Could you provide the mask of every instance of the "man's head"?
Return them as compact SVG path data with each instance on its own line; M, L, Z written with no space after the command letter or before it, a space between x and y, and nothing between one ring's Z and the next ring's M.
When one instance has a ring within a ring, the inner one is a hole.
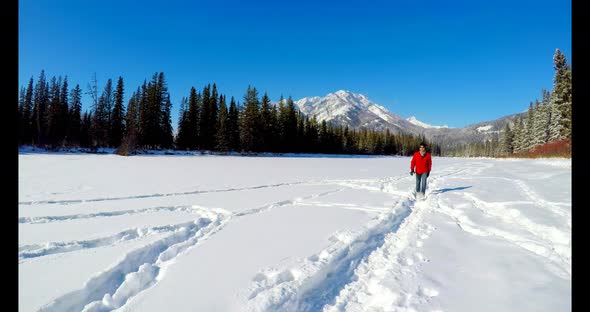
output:
M419 151L426 151L426 147L427 147L425 143L421 143L419 146Z

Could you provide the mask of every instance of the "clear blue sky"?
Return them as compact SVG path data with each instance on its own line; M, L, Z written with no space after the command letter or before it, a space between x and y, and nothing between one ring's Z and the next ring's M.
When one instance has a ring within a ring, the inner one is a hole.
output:
M429 124L459 127L524 111L529 102L541 97L541 88L551 90L554 72L552 58L556 48L560 48L571 65L571 0L477 0L461 1L457 0L305 1L111 1L19 0L19 85L24 86L32 76L36 82L42 68L48 76L68 76L70 87L78 83L84 90L95 72L101 89L108 78L123 77L125 84L125 105L132 91L155 72L164 71L173 103L173 127L177 126L178 110L181 98L188 95L191 85L202 91L204 84L216 82L219 92L241 100L248 85L256 87L262 95L266 91L274 102L282 95L296 99L309 96L321 96L342 89L366 95L371 100L406 118L413 115ZM83 106L88 110L91 100L85 95Z

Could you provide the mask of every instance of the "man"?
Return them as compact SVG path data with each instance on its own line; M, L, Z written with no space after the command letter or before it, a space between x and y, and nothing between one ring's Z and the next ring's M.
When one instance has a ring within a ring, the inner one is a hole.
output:
M423 198L424 196L427 184L427 179L429 175L431 170L432 164L431 154L426 151L426 143L421 143L419 147L419 151L415 152L412 158L411 163L411 170L410 175L414 175L416 172L416 190L415 190L417 198Z

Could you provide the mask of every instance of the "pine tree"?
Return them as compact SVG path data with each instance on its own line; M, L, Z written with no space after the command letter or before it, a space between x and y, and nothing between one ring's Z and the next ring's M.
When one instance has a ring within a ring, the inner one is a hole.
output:
M21 112L22 124L22 131L21 142L24 144L33 144L33 139L32 135L33 133L33 125L34 125L32 117L33 117L33 78L31 77L25 91L24 99L22 108Z
M283 152L287 150L287 143L286 138L287 140L286 127L285 129L286 124L287 112L286 113L285 101L282 95L281 96L278 104L277 117L277 147L278 151Z
M123 78L119 76L114 96L114 104L112 114L110 129L110 145L114 147L119 147L122 141L125 131L125 115L123 103L124 95L124 89Z
M137 107L137 128L136 126L137 134L137 142L139 146L145 146L148 144L149 124L148 96L148 83L144 80L140 90L138 90L136 103Z
M178 127L177 134L175 140L175 144L177 149L188 149L188 132L189 127L188 123L188 100L184 97L183 97L180 104L179 113Z
M201 97L200 93L197 93L195 88L191 86L189 97L187 119L187 129L188 147L192 149L200 148L201 145L199 139L200 138L199 131L199 119L201 108Z
M61 76L59 80L54 76L51 80L50 94L50 98L47 117L47 122L46 135L47 141L52 147L56 147L59 140L59 131L61 119L60 116L61 109L60 102Z
M230 150L237 151L241 150L240 140L239 117L239 111L238 107L235 102L233 95L230 101L230 106L228 112L228 124L229 146Z
M163 148L172 148L173 144L173 133L171 117L171 109L172 105L169 93L166 92L163 98L162 107L163 111L161 115L161 127L160 127L162 135L162 140L160 143Z
M202 99L202 104L200 107L200 112L198 120L198 128L200 148L205 149L211 149L210 143L211 139L210 135L211 131L210 132L211 125L209 124L210 120L210 104L209 106L211 96L210 91L210 85L208 85L203 88Z
M546 113L544 108L537 99L535 102L534 110L533 131L533 135L532 133L533 141L533 146L541 145L545 143L545 122L546 118L545 115Z
M218 98L219 96L217 91L216 84L214 83L211 90L211 95L209 98L209 104L208 102L209 107L208 118L209 118L208 125L208 134L209 138L207 143L209 149L213 149L215 147L218 115L219 108L218 107Z
M104 129L103 130L106 135L105 140L105 145L107 141L107 138L110 134L110 127L111 123L113 106L114 98L113 86L112 79L109 78L106 84L102 94L103 102L103 110L100 112L104 115L101 117Z
M543 120L542 122L544 129L543 139L543 143L548 143L550 140L551 115L552 114L551 109L551 94L547 89L542 89L542 100L541 105L543 114L542 115Z
M216 125L216 149L222 151L228 151L230 146L229 137L229 131L228 127L229 123L229 117L225 99L224 95L220 95L219 104L219 112Z
M68 137L69 121L69 100L68 83L68 79L66 75L62 84L61 85L59 105L58 112L59 110L58 119L58 127L57 136L58 140L62 145L66 144L69 139Z
M173 143L173 133L171 115L171 109L172 105L166 82L164 72L158 73L157 83L155 84L156 94L154 112L155 116L154 117L155 121L154 136L156 139L156 145L157 145L163 148L171 148Z
M509 155L513 153L513 133L511 129L510 128L508 123L506 123L502 132L501 143L501 150L502 154Z
M561 126L560 137L563 138L571 138L572 105L572 82L571 71L568 64L567 65L565 55L557 48L553 58L555 71L553 90L554 100L560 113L561 118L559 122Z
M297 111L296 118L297 125L296 128L296 138L294 146L294 151L300 152L304 152L303 151L305 144L305 117L301 112Z
M271 108L269 126L271 133L270 151L273 152L279 152L279 148L278 143L279 145L280 136L279 138L280 128L278 122L278 113L277 106L273 104Z
M241 117L240 127L241 145L244 150L248 152L260 150L259 141L259 118L260 104L257 90L248 86L246 93L244 96L244 110Z
M319 152L322 153L326 153L327 151L328 137L326 120L322 120L320 124L318 135L318 139L317 139L319 146Z
M68 129L69 137L69 141L74 145L81 144L81 127L82 123L81 116L81 109L82 105L81 101L82 91L78 83L72 91L70 97L70 103L71 103L68 114L69 118Z
M550 113L549 132L549 142L562 139L563 137L563 125L561 122L562 118L561 113L559 106L556 101L556 97L555 93L552 93L549 106Z
M287 152L291 152L296 150L295 142L297 142L296 138L297 136L297 110L295 107L294 102L291 96L287 100L286 105L282 114L280 121L283 127L283 140ZM278 113L281 114L281 112Z
M18 109L17 108L18 114L17 120L18 126L18 145L20 146L24 140L23 135L24 137L24 127L26 123L23 118L23 114L25 98L26 89L22 86L19 94Z
M534 103L530 102L527 114L527 118L524 131L524 135L523 148L524 150L528 150L534 147L535 146L534 131L534 121L535 117L533 104Z
M81 121L80 134L80 146L83 147L92 147L93 145L92 140L93 140L91 132L91 126L93 118L91 112L85 112L83 116Z
M93 113L93 118L91 128L91 135L93 138L92 147L104 147L109 146L109 139L111 120L113 98L112 79L108 79L104 89L100 97L98 97L98 101Z
M514 153L520 153L524 151L525 151L525 136L526 130L524 125L523 118L519 118L516 120L515 125L513 131L513 149Z
M125 120L125 135L123 139L122 145L127 148L127 154L132 153L135 149L138 142L139 128L139 107L140 97L139 95L141 91L139 86L136 91L133 93L128 102L126 115Z
M318 123L315 115L310 118L307 118L304 127L304 141L303 152L311 152L309 153L319 152L318 137Z
M260 136L261 140L260 145L260 150L268 152L271 148L273 139L272 114L270 104L270 99L266 93L262 96L262 101L260 113Z
M49 103L49 86L46 80L44 70L42 70L39 77L38 81L35 87L33 103L33 136L37 145L42 146L45 142L46 121L47 117L47 111Z

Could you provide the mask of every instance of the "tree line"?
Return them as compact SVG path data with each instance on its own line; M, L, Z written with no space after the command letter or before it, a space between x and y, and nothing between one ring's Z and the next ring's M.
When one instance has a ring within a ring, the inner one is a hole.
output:
M117 148L121 154L131 154L138 149L206 150L216 152L242 152L360 154L411 155L421 142L430 143L424 137L366 129L351 129L324 121L318 122L315 117L306 116L298 110L291 97L281 99L275 105L266 93L260 97L255 87L248 86L242 104L231 97L228 102L227 97L219 92L215 83L206 85L199 91L192 87L187 97L183 97L180 104L177 134L173 133L171 115L172 105L164 73L156 71L150 81L146 81L132 93L125 107L124 102L125 89L122 76L118 78L116 85L109 78L100 93L95 75L85 89L92 101L90 110L82 113L82 89L78 84L69 91L67 77L53 77L48 81L42 69L36 84L32 77L26 87L21 87L18 106L18 135L19 145L29 145L49 148L68 147L82 147L94 149L105 147ZM440 154L440 146L434 145L430 147L434 154Z
M535 99L534 103L530 101L527 113L516 117L512 123L506 123L499 137L493 137L484 142L473 143L444 151L443 155L452 156L477 157L481 156L490 157L524 154L544 145L562 142L567 146L571 142L572 128L572 74L565 55L557 48L553 58L553 63L555 71L552 90L541 89L541 101Z
M501 154L508 155L515 153L522 153L531 150L537 146L560 140L566 140L571 141L572 127L572 75L571 70L566 61L566 56L557 48L553 58L555 71L553 88L550 92L542 88L542 101L536 99L534 104L530 101L526 116L517 119L511 127L507 124L503 130L501 140Z

